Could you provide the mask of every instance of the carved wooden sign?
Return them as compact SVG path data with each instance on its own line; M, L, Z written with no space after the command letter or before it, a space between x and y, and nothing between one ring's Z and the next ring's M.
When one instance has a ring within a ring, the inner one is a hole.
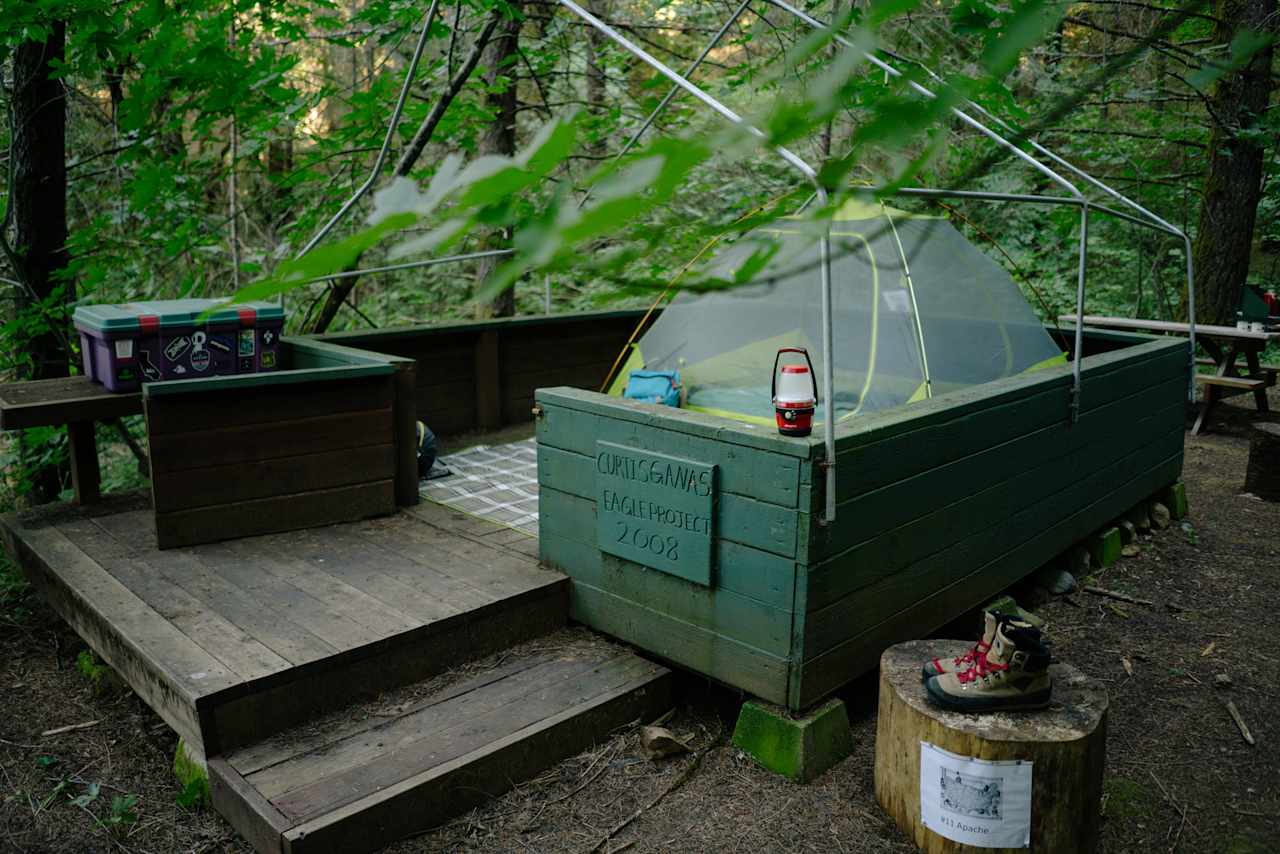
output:
M598 547L603 551L709 587L711 582L713 521L716 492L716 466L604 441L597 441L595 465Z

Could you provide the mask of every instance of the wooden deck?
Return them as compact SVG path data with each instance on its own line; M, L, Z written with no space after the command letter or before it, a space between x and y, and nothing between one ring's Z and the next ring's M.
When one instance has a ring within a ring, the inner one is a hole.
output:
M140 494L88 507L58 506L0 518L7 547L53 607L200 755L222 754L366 695L422 679L466 659L481 656L565 624L568 579L538 566L536 539L427 503L390 517L180 549L158 550L147 497Z

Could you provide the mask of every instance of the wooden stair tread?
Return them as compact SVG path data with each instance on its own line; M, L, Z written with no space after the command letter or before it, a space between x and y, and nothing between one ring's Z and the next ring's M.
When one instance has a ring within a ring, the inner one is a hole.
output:
M598 642L556 650L517 652L493 668L385 712L365 710L339 725L306 726L209 761L215 805L260 851L370 851L411 833L430 828L601 740L618 726L664 712L670 701L670 672L618 646Z

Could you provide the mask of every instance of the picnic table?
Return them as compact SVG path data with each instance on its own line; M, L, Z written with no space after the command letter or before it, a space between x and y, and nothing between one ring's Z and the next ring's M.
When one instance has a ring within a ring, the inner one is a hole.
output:
M1220 325L1196 324L1196 342L1211 358L1198 358L1196 363L1215 366L1214 374L1196 374L1195 381L1203 387L1202 405L1192 429L1193 436L1201 432L1214 405L1222 398L1252 392L1258 412L1269 412L1266 389L1275 385L1280 365L1263 365L1259 356L1270 342L1280 341L1280 332L1257 332ZM1083 322L1086 326L1134 331L1143 331L1179 335L1190 335L1190 324L1180 322L1092 315L1084 315ZM1248 372L1242 374L1236 363L1243 354ZM1075 324L1076 316L1063 314L1058 321Z
M110 421L126 415L139 414L143 411L141 392L114 394L85 376L0 384L0 429L5 431L46 426L67 426L72 479L77 503L88 504L98 501L100 496L100 474L95 437L95 422Z

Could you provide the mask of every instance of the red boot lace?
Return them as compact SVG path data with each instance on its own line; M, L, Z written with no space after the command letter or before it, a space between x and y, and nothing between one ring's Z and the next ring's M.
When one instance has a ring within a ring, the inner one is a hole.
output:
M954 658L954 664L957 670L967 669L963 666L972 662L984 660L990 646L981 640L979 640L974 647L961 656Z
M973 667L967 670L958 671L956 675L960 682L969 683L984 680L988 676L1008 669L1008 665L990 661L985 654L975 659Z

